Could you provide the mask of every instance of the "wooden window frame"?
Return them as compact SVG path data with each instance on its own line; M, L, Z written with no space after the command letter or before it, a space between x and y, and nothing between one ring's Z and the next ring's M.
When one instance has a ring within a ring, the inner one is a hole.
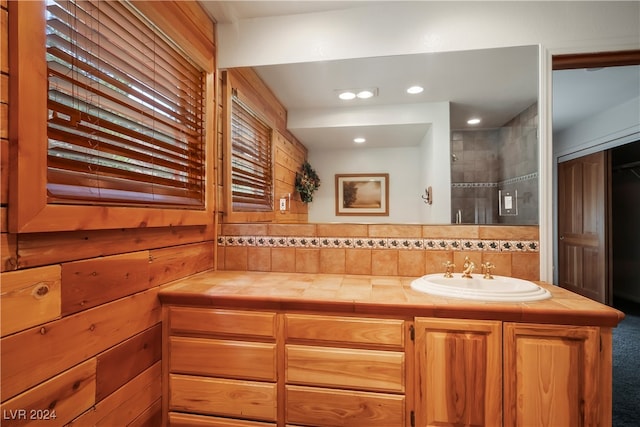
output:
M239 89L232 76L228 73L224 73L223 84L223 109L224 113L223 122L224 148L224 206L225 204L224 219L224 223L269 222L273 222L275 218L275 147L276 125L266 118L264 114L259 114L262 110L255 105L253 100ZM243 104L251 109L252 113L257 115L259 119L270 127L272 132L271 147L271 157L272 194L274 207L269 211L234 211L233 206L231 165L232 153L231 123L232 119L232 102L233 96L236 96Z
M45 58L45 1L13 1L8 3L9 11L10 114L9 121L10 157L9 162L9 232L17 233L171 226L204 225L213 223L214 199L215 119L215 62L214 25L196 1L166 2L131 1L133 5L180 46L189 57L206 72L205 141L205 186L204 209L188 209L48 204L47 199L47 66Z

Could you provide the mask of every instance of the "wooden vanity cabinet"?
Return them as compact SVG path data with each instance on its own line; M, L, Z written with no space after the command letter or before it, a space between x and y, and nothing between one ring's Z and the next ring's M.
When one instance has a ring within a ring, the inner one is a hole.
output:
M164 390L165 424L174 427L336 427L519 426L611 426L611 328L443 318L396 318L345 316L319 313L252 311L166 305L164 309Z
M267 312L216 309L193 307L167 306L165 310L166 369L168 386L165 390L168 410L168 425L173 426L223 426L252 427L275 426L277 419L277 377L276 314Z
M504 323L504 426L582 426L611 425L611 411L610 402L604 398L611 395L611 382L610 365L601 362L608 357L606 346L601 346L601 332L599 327L510 323Z
M288 426L340 427L370 427L409 426L406 399L407 369L405 351L405 324L404 320L296 314L285 314L285 420Z
M541 427L572 426L611 426L611 329L592 326L579 326L448 319L416 318L415 373L416 377L415 418L417 427L466 425L470 426Z
M419 427L434 426L502 426L502 322L430 318L416 318L415 323L415 374L416 378L415 425Z

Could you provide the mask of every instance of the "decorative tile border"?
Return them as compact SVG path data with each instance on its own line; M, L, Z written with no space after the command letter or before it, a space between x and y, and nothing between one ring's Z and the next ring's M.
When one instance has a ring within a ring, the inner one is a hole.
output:
M518 182L519 182L536 179L538 178L538 172L534 172L527 175L525 175L508 179L500 182L500 185L512 184Z
M539 252L539 242L526 240L493 240L475 239L471 240L447 239L399 238L343 237L321 237L269 236L219 236L217 240L219 246L283 247L302 248L337 248L370 249L424 250L462 250L508 252Z
M499 182L457 182L451 183L451 188L490 188L502 186L515 183L536 179L538 178L538 172L534 172L529 174L512 178L507 179Z
M451 183L451 187L454 188L491 188L498 187L498 183L496 182L454 182L456 183Z

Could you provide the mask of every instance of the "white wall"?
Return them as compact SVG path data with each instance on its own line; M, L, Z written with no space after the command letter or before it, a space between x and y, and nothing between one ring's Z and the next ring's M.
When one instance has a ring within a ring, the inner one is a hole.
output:
M422 223L435 224L450 223L451 214L450 181L450 137L449 102L440 102L392 106L377 106L352 109L343 114L340 109L334 109L331 113L330 123L346 126L391 125L398 123L431 123L419 146L392 149L368 148L364 145L355 149L333 150L309 150L308 160L324 181L333 181L335 173L390 173L390 212L388 217L376 216L356 217L335 215L334 187L322 186L309 207L309 222L337 222ZM288 117L288 125L298 130L323 126L323 120L328 114L305 114L309 111L297 110ZM432 187L435 196L431 205L424 204L420 197L428 186ZM405 145L398 141L400 146Z
M432 186L432 205L423 204L421 211L421 222L427 224L451 224L451 189L450 132L448 107L446 113L442 108L439 112L440 117L433 125L423 140L420 146L420 174L422 178L422 190L424 195L424 188Z
M640 132L640 96L627 102L595 115L560 133L554 134L553 149L555 164L558 158L564 161L620 145L630 138L635 140Z
M378 148L363 148L336 150L324 150L310 151L308 157L309 161L321 178L321 186L314 195L314 200L309 205L309 222L316 223L336 222L347 223L421 223L421 213L425 209L420 196L424 191L424 187L415 171L420 169L420 147ZM346 173L389 173L389 216L335 216L335 175Z
M537 44L560 51L573 51L587 47L592 51L605 50L613 46L620 48L636 48L640 42L640 3L635 1L614 2L608 1L494 1L427 1L387 2L363 1L361 7L336 11L244 20L233 23L217 25L218 64L220 68L341 59L374 56L476 49Z

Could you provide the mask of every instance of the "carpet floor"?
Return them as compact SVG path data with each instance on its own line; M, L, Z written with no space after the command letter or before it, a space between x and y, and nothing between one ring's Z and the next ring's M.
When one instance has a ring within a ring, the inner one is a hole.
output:
M640 426L640 304L627 301L615 301L615 307L625 313L625 318L613 331L613 365L612 369L613 383L613 412L612 423L613 427L635 427Z

